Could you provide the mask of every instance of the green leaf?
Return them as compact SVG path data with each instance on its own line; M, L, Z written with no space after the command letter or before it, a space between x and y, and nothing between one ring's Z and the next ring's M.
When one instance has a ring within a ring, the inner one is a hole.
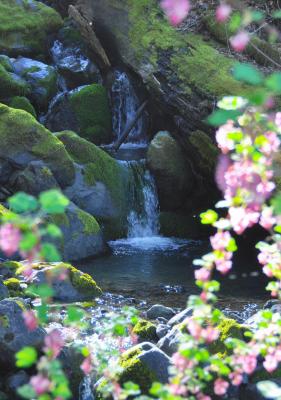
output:
M264 81L264 77L262 73L252 66L253 65L242 63L237 63L234 65L233 74L234 78L239 81L244 82L251 85L260 85Z
M228 23L229 30L232 34L236 32L240 27L242 22L242 19L240 13L237 12L232 14L229 24Z
M281 233L281 225L278 225L274 227L274 231L278 233Z
M279 192L271 201L271 205L273 206L274 212L275 214L280 215L281 213L281 193Z
M18 192L17 194L9 198L8 202L12 211L13 211L17 213L22 213L35 211L38 207L38 203L35 197L34 197L23 192Z
M69 204L69 200L59 191L55 189L52 189L41 194L39 198L39 201L43 210L47 213L52 214L59 214L64 213L65 209L68 205Z
M56 245L54 245L50 243L44 243L41 247L41 251L40 253L45 261L52 262L56 262L61 261L61 257L60 254L55 246Z
M68 322L75 322L80 321L84 318L85 314L84 311L77 307L73 306L69 306L67 309L67 312Z
M273 92L279 94L281 93L281 73L272 73L266 80L266 86Z
M81 353L85 358L89 356L90 354L90 352L88 348L87 347L83 347L81 350Z
M218 218L218 214L213 210L208 210L205 212L200 214L201 222L201 223L205 225L206 224L212 224L216 222Z
M60 228L54 224L48 224L46 228L47 234L55 238L58 238L62 236L62 233Z
M38 242L37 238L32 232L28 232L24 234L22 240L21 238L20 244L19 246L21 251L27 252L31 251L37 244Z
M24 347L23 349L16 353L16 366L20 368L28 368L35 364L37 360L37 351L32 347Z
M118 323L114 325L113 329L113 333L118 336L125 336L127 331L125 326L122 324Z
M238 248L236 242L234 238L231 238L229 242L227 248L226 246L227 251L232 252L236 252Z
M36 398L36 394L34 390L31 385L30 385L27 384L22 386L17 389L17 392L22 398L27 399L32 399Z
M219 126L224 124L228 121L231 120L235 120L244 112L237 110L224 110L220 109L215 111L208 117L207 121L210 125L215 126Z
M28 292L32 293L32 294L41 298L44 299L52 297L54 295L54 291L51 286L50 286L47 284L42 284L38 285L32 285L28 288Z

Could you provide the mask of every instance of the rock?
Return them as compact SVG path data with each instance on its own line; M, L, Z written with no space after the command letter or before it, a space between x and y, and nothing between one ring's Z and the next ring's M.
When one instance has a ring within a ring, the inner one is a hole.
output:
M262 320L261 313L262 312L258 311L246 320L244 321L244 325L248 327L252 330L256 330L258 327L258 325L261 321ZM278 305L274 305L273 307L279 307ZM272 312L276 312L274 311L271 309Z
M168 321L168 325L171 326L173 326L181 323L187 318L193 315L193 309L194 308L190 307L186 309L177 314Z
M50 220L60 227L63 234L63 240L61 244L61 250L64 260L71 261L79 260L99 255L106 252L107 248L105 244L100 226L94 217L86 212L77 207L74 203L70 203L64 214L59 214L50 216Z
M22 285L19 279L18 279L14 277L9 277L11 278L7 279L3 282L8 291L9 295L9 297L25 297L24 289L26 288L26 285Z
M31 162L37 160L43 160L45 164L52 172L56 180L62 188L73 183L75 171L73 163L63 144L45 128L40 124L27 112L10 108L0 103L0 139L1 143L0 154L0 158L8 161L13 164L16 164L18 169L23 169Z
M172 318L175 314L175 312L172 308L157 304L158 305L153 305L147 312L147 317L150 319L155 320L159 317L163 317L167 319L168 319Z
M74 130L82 137L97 145L109 143L112 141L111 116L106 90L104 87L98 84L92 84L73 90L66 96L58 98L57 102L51 107L46 120L46 126L54 132L64 130ZM62 115L66 112L73 115L70 120L65 119Z
M9 297L9 292L6 286L0 281L0 300L4 299L8 297Z
M57 82L58 77L55 68L41 62L28 58L23 57L19 57L13 64L14 69L15 73L25 79L31 88L31 97L35 104L41 109L46 109L50 100L56 93L58 89Z
M33 267L35 272L34 276L32 279L31 283L36 285L46 283L48 275L48 273L57 274L66 270L68 274L68 278L65 280L53 279L54 299L60 301L73 302L86 300L90 300L101 295L102 291L101 290L91 276L80 271L71 265L64 263L34 263Z
M165 353L170 356L177 351L182 337L182 333L180 327L181 326L176 325L164 336L158 341L157 346Z
M104 228L106 238L110 240L126 235L127 231L127 217L129 208L131 208L130 199L128 195L129 190L130 178L129 172L123 164L119 163L105 152L86 140L81 138L73 132L62 132L56 135L64 144L66 149L78 166L76 166L76 178L74 184L65 190L67 197L84 210L94 216Z
M0 350L1 348L0 357L1 369L6 373L7 371L15 368L15 353L19 351L23 347L28 346L32 346L40 350L46 332L42 328L38 328L31 332L27 329L22 316L22 312L25 308L24 303L18 299L7 299L0 301Z
M12 98L11 99L8 103L9 107L15 108L16 109L20 109L25 111L29 113L34 117L36 118L37 116L36 112L33 106L29 100L25 97L20 96L16 96Z
M156 325L148 321L144 320L139 320L132 330L133 334L137 335L140 341L157 341L156 329Z
M179 209L184 205L186 198L192 191L194 183L194 179L192 171L185 158L181 148L179 145L169 132L164 132L158 132L151 142L148 149L147 158L148 166L155 177L157 189L158 189L159 199L161 209L165 211L173 211Z
M64 77L66 81L68 88L73 89L79 86L84 85L90 82L93 83L102 83L102 78L98 68L94 65L90 59L83 53L80 47L76 46L65 46L60 40L56 40L51 50L51 53L55 64L59 71Z
M20 0L1 0L0 9L0 51L12 56L23 55L35 55L44 54L46 48L47 36L59 29L62 25L62 19L56 11L36 0L30 0L27 2Z
M30 88L26 81L14 73L13 69L11 70L0 62L0 99L3 101L9 97L16 96L22 96L26 95L30 93Z
M28 374L23 370L20 371L15 373L16 374L11 375L7 378L6 387L6 391L12 399L13 398L17 398L17 389L24 385L28 383L30 378Z
M64 370L69 381L70 388L72 393L73 397L79 399L79 386L82 381L85 377L84 373L80 367L84 359L83 355L81 353L78 349L75 343L71 343L63 348L62 352L59 356L59 359L62 364Z
M58 184L53 175L50 169L41 161L31 161L23 171L16 172L11 179L13 182L13 188L15 192L24 191L30 194L37 196L42 192L51 189L55 188L59 188Z
M159 324L156 329L156 333L159 339L163 338L168 333L170 329L170 327L164 324Z

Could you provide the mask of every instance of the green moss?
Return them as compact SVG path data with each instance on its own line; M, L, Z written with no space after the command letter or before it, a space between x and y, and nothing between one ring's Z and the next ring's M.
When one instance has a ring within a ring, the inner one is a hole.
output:
M5 328L8 328L10 324L8 317L5 315L1 315L0 318L0 325Z
M112 140L111 129L111 117L106 90L102 85L96 84L92 84L82 89L78 92L73 93L70 97L70 103L77 117L80 127L80 135L90 141L96 144L108 143Z
M155 341L157 340L156 329L156 325L148 321L144 320L139 320L133 329L133 333L137 335L140 339L146 341L144 340L151 341Z
M29 92L29 88L27 84L27 83L20 79L17 79L0 64L0 99L4 99L10 97L20 95L24 95L28 93Z
M5 262L0 265L7 268L8 268L13 272L16 274L18 269L22 267L22 264L20 262L14 261L5 261Z
M10 278L4 281L3 282L3 283L7 288L9 292L10 297L20 297L23 295L23 291L20 285L20 281L18 279L14 278Z
M98 286L91 276L87 274L80 271L69 264L63 264L63 267L67 267L70 273L70 279L73 285L77 290L82 292L85 295L91 297L100 296L102 293L101 289Z
M12 55L23 54L33 54L31 53L41 54L46 45L46 38L48 34L57 30L62 24L62 19L56 11L39 2L35 1L31 4L26 0L19 2L16 0L1 0L0 5L0 52L7 52Z
M54 214L49 217L49 218L54 224L59 226L61 227L63 226L68 227L70 226L70 222L68 217L65 212L61 214Z
M100 227L98 223L95 218L82 210L79 210L78 213L78 217L79 219L83 225L83 233L86 235L94 235L99 233L100 231Z
M228 354L232 351L228 349L225 344L226 339L233 338L241 340L246 341L244 334L249 330L242 325L241 325L234 320L227 318L223 318L217 328L219 329L220 335L218 339L210 345L209 349L211 353L216 354L222 357L226 356Z
M25 97L15 96L17 97L13 97L9 102L9 106L16 109L20 109L25 111L29 113L34 117L36 118L37 117L36 112L34 108L28 99Z
M196 131L189 134L188 138L192 146L195 148L196 152L199 156L198 162L196 163L196 167L200 169L204 174L211 175L213 178L219 152L218 149L212 141L208 135L201 131Z
M8 56L4 55L0 55L0 64L5 70L9 72L13 72L13 66Z

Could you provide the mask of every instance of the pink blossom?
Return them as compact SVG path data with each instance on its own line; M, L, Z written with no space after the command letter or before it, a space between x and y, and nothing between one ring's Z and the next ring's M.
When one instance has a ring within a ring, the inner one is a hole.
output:
M243 371L248 375L253 373L256 368L257 364L257 361L256 356L252 355L247 355L243 357L243 365L242 363Z
M44 351L47 353L51 353L52 358L56 358L60 353L64 345L64 341L62 336L59 330L55 329L49 333L45 338L44 343L45 341L45 346Z
M229 383L226 381L220 378L219 378L215 380L214 385L214 393L219 396L221 396L225 394L226 393L229 386Z
M233 140L228 138L229 133L231 133L236 130L235 129L233 123L233 121L229 121L227 124L221 126L216 133L216 138L218 145L218 146L221 150L223 154L227 154L227 153L235 148L235 145Z
M212 343L213 341L217 340L220 334L219 330L211 326L208 326L207 328L202 331L202 336L206 341L208 343Z
M38 374L38 375L32 377L30 381L30 383L32 387L37 395L41 395L49 391L51 383L49 379L43 375L42 374Z
M179 24L185 19L188 14L190 10L190 4L189 0L162 0L161 5L162 8L166 14L171 24L175 26Z
M232 266L232 262L228 260L222 259L218 259L215 261L216 265L216 269L221 273L225 275L226 274L231 270Z
M11 256L18 251L19 245L21 238L21 233L19 229L12 224L11 223L7 223L7 224L2 225L0 229L0 246L3 251L7 256Z
M220 190L223 192L227 189L225 178L225 174L230 166L231 165L231 161L229 157L225 155L220 155L217 165L216 169L215 178L217 184Z
M216 18L217 22L222 23L226 22L230 15L232 11L232 8L228 4L222 3L217 7L216 12Z
M277 365L278 367L278 362L276 358L272 355L268 355L265 357L265 361L263 363L264 368L270 373L272 373L275 369L276 371Z
M280 130L281 128L281 112L277 112L275 118L275 123Z
M216 250L223 251L228 245L231 239L231 236L229 232L219 232L210 238L211 244L214 250Z
M191 335L196 339L200 339L202 330L201 326L193 319L190 319L188 322L188 323L187 327Z
M254 224L258 222L260 214L257 212L253 212L250 210L245 209L242 207L230 207L229 211L230 219L232 225L235 232L239 234L242 234L245 230L245 229L250 227L254 225Z
M92 360L90 354L89 356L85 358L80 367L82 371L83 371L85 375L89 375L91 373L92 369Z
M229 377L230 377L231 381L234 386L238 386L242 383L243 379L243 377L240 373L234 372L232 373L231 373Z
M177 396L185 396L187 393L187 391L185 387L181 385L177 384L170 384L169 387L171 394Z
M263 143L261 147L261 151L266 155L269 156L273 153L274 153L278 152L280 144L280 141L276 133L271 131L270 132L266 132L264 135L266 138L267 139L265 143Z
M196 280L199 280L205 282L209 280L210 278L210 271L208 269L204 268L201 268L195 271L195 276Z
M202 393L200 393L196 395L197 399L198 400L212 400L211 397Z
M262 211L261 215L260 222L259 222L262 227L268 230L270 230L276 222L276 218L273 215L273 213L272 208L268 207L265 207Z
M193 364L193 362L180 354L180 353L177 352L172 355L172 361L177 369L182 372L186 370L188 368L192 368Z
M235 51L239 52L243 52L247 46L250 40L249 34L245 31L241 31L236 34L236 35L231 37L230 40L231 45Z
M276 185L272 182L268 181L270 182L262 182L257 185L257 192L261 194L265 200L266 199L267 199L271 193L275 188Z
M28 311L24 311L22 315L23 315L24 320L25 324L29 331L34 331L38 326L38 322L36 317L33 311L31 310L26 310Z

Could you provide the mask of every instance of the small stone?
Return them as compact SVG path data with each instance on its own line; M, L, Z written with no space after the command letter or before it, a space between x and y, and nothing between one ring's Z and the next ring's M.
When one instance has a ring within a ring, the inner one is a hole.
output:
M156 333L159 339L163 338L169 331L170 327L164 324L160 324L160 326L159 324L156 330Z
M169 320L170 319L175 315L175 311L172 308L157 304L158 305L153 305L147 312L147 318L154 320L155 320L160 317L162 317Z
M186 309L177 314L172 318L168 321L168 325L173 326L178 324L184 321L186 318L191 316L193 312L193 308L190 307Z

